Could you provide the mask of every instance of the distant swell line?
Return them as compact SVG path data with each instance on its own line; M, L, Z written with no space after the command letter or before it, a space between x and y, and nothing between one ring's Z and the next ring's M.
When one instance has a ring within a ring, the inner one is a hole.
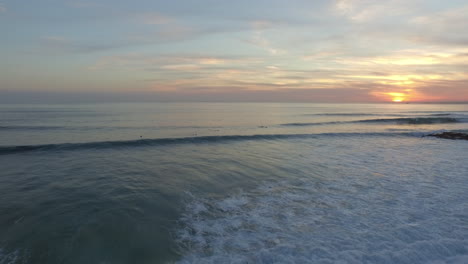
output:
M272 134L250 135L236 135L214 136L187 137L181 138L171 138L145 139L121 141L107 141L97 142L75 143L48 144L38 145L8 146L0 147L0 155L5 155L18 153L44 151L63 151L87 149L102 149L123 148L145 146L154 146L176 144L201 144L216 143L230 141L241 141L264 140L274 140L300 138L312 138L322 136L338 136L342 137L349 136L393 136L404 135L408 133L324 133L322 134Z
M64 129L64 127L60 126L0 126L0 131L3 130L57 130Z
M0 131L18 130L18 131L41 130L103 130L118 129L122 130L124 129L128 130L132 129L136 130L137 129L149 129L153 130L170 129L212 129L223 128L219 126L139 126L135 127L127 126L85 126L82 127L78 126L20 126L0 126Z
M318 116L343 117L349 117L370 116L378 116L399 117L412 117L411 112L406 113L408 114L400 114L380 113L327 113L307 114L302 115L305 116ZM440 113L426 114L422 115L423 117L440 116L449 116L454 114L452 113L447 112L445 113Z
M361 113L319 113L315 114L304 114L304 116L340 116L381 116L384 114L379 114Z
M420 117L416 118L402 118L384 119L380 119L360 120L357 122L362 123L377 123L394 122L400 124L433 124L450 123L454 123L463 122L461 121L463 120L450 117Z
M407 124L411 124L415 125L424 124L435 124L452 123L456 123L465 122L465 119L458 119L450 117L420 117L416 118L397 118L375 119L368 119L349 121L324 122L308 123L289 123L281 124L281 126L307 126L324 125L341 124L364 123L386 123Z

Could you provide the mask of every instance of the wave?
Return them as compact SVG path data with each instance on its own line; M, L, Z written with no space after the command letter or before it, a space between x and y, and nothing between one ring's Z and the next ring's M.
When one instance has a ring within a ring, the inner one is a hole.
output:
M380 116L384 114L379 114L361 113L319 113L315 114L303 114L306 116Z
M79 110L75 110L55 109L15 109L11 110L7 109L0 109L0 112L5 113L34 113L32 114L41 113L93 113L93 111Z
M447 111L430 110L426 111L408 111L404 113L417 113L415 114L424 113L450 113L454 112L461 113L468 113L468 111L464 110L459 110Z
M178 263L337 263L345 259L350 261L345 263L467 263L468 257L465 251L467 230L462 213L434 213L430 221L426 221L427 207L419 206L420 202L424 202L421 193L430 197L431 188L420 188L415 192L388 187L400 186L401 182L390 166L380 175L386 179L363 178L362 173L352 171L344 177L330 175L326 181L315 177L306 179L264 183L254 190L244 192L240 191L224 197L198 197L189 193L184 212L179 220L180 226L173 234L182 257ZM447 206L442 199L432 199L437 203L429 208L436 210L438 206ZM463 198L449 204L451 210L463 205ZM443 225L448 222L454 223L449 232ZM404 218L409 212L416 217L410 219ZM450 195L450 190L443 190L441 195ZM417 202L407 203L408 199ZM411 179L416 185L419 181Z
M465 122L465 119L460 119L449 117L418 117L414 118L412 117L410 118L395 118L373 119L368 119L349 121L324 122L306 123L291 123L279 124L282 126L310 126L321 125L342 124L365 123L386 123L407 124L411 124L415 125L424 124L437 124L454 123Z
M305 116L331 116L329 117L341 116L345 117L347 116L351 117L356 116L379 116L400 117L408 117L412 116L411 112L409 112L405 114L401 114L381 113L327 113L307 114L302 115ZM448 112L446 113L434 113L430 112L433 114L426 114L421 116L449 116L453 114Z
M63 151L89 149L103 149L122 148L166 145L177 144L201 144L220 143L232 141L250 141L273 140L290 139L313 138L324 136L328 136L332 137L337 136L342 137L365 136L395 136L412 135L408 133L381 132L383 133L331 133L309 134L270 134L248 135L235 135L213 136L186 137L180 138L167 138L145 139L121 141L107 141L95 142L73 143L48 144L36 145L6 146L0 147L0 155L5 155L19 153L43 151Z
M8 252L5 250L1 248L0 249L0 264L11 264L18 263L20 259L20 252L21 251L17 250L11 252Z
M27 130L112 130L116 129L123 130L151 130L184 129L220 129L224 127L220 126L36 126L16 125L18 126L12 125L14 126L0 126L0 131L5 130L22 130L20 131Z
M386 123L391 122L389 123L408 124L433 124L452 123L456 123L461 122L461 119L458 119L450 117L418 117L414 118L402 118L384 119L380 119L360 120L356 122L363 123Z
M434 114L430 114L427 116L449 116L453 114L451 113L438 113Z
M63 129L66 127L60 126L0 126L0 131L3 130L52 130Z
M321 122L301 123L295 122L297 123L288 123L280 124L280 126L293 126L297 127L306 126L311 126L326 125L343 124L350 123L354 123L352 122L340 121L337 121L333 122Z

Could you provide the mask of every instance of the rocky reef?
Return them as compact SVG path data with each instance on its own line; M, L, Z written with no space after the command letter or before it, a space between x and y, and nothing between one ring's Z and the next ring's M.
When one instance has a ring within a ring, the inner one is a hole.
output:
M452 132L442 132L444 133L439 133L427 135L429 136L446 139L457 140L468 140L468 133Z

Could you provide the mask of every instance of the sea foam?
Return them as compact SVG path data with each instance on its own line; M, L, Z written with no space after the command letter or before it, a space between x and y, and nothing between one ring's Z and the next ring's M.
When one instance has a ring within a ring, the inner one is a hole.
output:
M179 263L464 263L468 258L468 244L465 239L468 233L451 234L445 230L453 229L462 230L466 225L455 212L445 214L428 215L433 208L415 208L415 203L405 203L404 199L414 199L418 197L385 197L392 194L377 187L375 191L369 190L365 196L348 182L341 183L333 182L319 185L306 181L298 183L284 182L273 184L266 184L250 192L240 192L220 200L213 198L193 198L187 203L186 212L181 219L181 228L175 234L183 257Z

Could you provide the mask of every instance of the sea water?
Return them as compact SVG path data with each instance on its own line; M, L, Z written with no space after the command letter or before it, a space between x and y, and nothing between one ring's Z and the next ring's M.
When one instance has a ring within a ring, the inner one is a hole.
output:
M144 103L135 104L51 105L0 105L0 263L49 263L267 263L468 263L468 142L426 137L432 133L447 131L468 132L468 105L390 104L315 104Z

